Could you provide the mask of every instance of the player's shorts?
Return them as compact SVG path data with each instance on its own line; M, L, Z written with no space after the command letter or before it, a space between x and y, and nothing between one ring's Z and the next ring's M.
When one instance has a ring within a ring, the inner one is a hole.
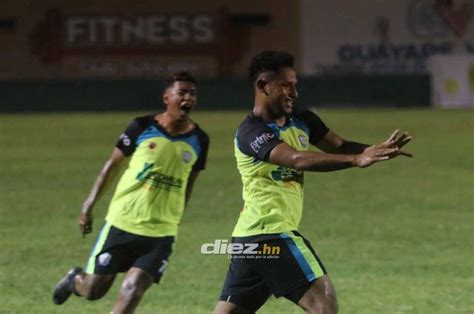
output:
M97 238L94 246L92 250L85 269L87 273L94 274L114 274L127 271L132 267L136 267L141 269L153 276L155 283L159 282L168 263L169 256L171 255L174 238L173 236L155 237L149 237L130 233L117 228L106 222L102 228Z
M256 312L272 294L278 297L282 296L297 304L315 280L327 274L326 269L309 242L299 232L293 231L285 233L232 238L234 253L243 249L242 253L232 255L230 265L220 298L221 301L231 302L252 312Z

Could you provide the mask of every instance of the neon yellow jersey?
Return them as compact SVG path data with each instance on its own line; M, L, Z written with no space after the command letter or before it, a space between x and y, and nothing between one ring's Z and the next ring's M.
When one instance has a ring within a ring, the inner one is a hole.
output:
M280 127L273 123L268 123L250 114L241 124L238 129L234 144L237 166L242 178L244 206L234 229L232 236L237 237L286 232L298 229L303 209L303 196L304 172L268 163L269 152L277 145L284 142L299 151L307 151L309 144L317 144L329 130L317 115L307 110L288 117L285 125Z
M185 195L188 178L191 171L199 171L204 169L206 160L209 140L208 136L198 126L186 134L174 137L168 134L155 120L153 114L135 119L120 137L117 146L126 156L131 156L128 167L120 179L110 204L106 220L115 227L136 234L155 237L164 236L175 236L185 207Z

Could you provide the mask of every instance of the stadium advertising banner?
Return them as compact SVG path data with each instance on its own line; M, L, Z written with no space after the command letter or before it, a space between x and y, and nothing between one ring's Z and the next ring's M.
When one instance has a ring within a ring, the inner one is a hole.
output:
M474 107L474 55L472 56L434 56L428 61L428 66L432 75L432 105L448 108L465 107Z
M197 71L209 66L204 63L199 67L198 62L179 60L172 56L181 55L215 55L218 59L220 50L226 48L220 44L224 41L218 31L218 22L216 16L209 14L151 14L145 15L140 14L127 16L115 15L65 15L60 9L49 9L46 13L45 19L33 29L31 37L31 52L45 65L53 65L62 63L67 72L76 73L80 76L89 74L102 76L107 75L159 75L160 73L182 69ZM219 68L225 64L217 64ZM240 58L240 54L233 57Z
M6 2L7 9L0 13L0 45L9 46L10 50L0 52L0 79L23 78L77 78L100 77L150 77L163 76L171 71L184 70L191 71L199 76L240 75L245 73L247 64L252 56L263 49L276 48L288 50L298 55L299 38L289 34L298 33L298 5L293 2L283 2L278 6L272 6L270 0L254 3L237 1L223 5L221 1L213 0L203 3L190 1L172 2L122 2L111 0L96 2L87 1L59 2L51 0L29 3L28 8L20 2ZM270 40L278 34L287 40L277 43ZM287 27L288 22L293 26Z
M326 1L320 0L302 0L301 14L302 20L301 44L303 57L303 66L305 74L326 73L392 73L399 74L426 73L428 70L426 61L432 56L443 55L474 55L474 0L400 0L394 1L372 0L355 0L351 1L339 0Z

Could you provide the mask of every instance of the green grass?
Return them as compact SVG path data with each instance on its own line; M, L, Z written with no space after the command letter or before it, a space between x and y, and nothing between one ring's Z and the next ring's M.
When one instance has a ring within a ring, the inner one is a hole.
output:
M337 291L341 313L474 313L474 169L474 111L400 110L361 110L329 111L319 113L330 127L345 138L374 143L382 141L396 128L408 129L415 137L406 149L415 154L415 159L400 158L365 169L353 169L330 173L306 173L305 210L300 230L314 244L326 265ZM77 220L80 207L103 163L110 153L118 135L135 113L114 113L110 114L84 114L0 115L0 313L108 313L115 301L121 276L107 296L100 301L90 302L74 297L61 307L53 305L51 299L52 288L71 266L84 264L105 214L110 191L95 207L95 233L82 240L78 231ZM228 265L228 257L200 255L201 243L229 237L242 205L240 179L235 166L232 141L236 127L246 114L242 112L196 112L194 118L211 136L211 145L207 169L200 176L187 212L181 224L179 238L163 283L149 289L137 313L209 313L216 304ZM299 309L286 300L272 298L259 313L301 313Z

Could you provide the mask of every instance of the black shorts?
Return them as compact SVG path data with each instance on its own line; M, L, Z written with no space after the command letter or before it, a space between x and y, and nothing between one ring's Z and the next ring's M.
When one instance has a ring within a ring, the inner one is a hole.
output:
M232 255L230 265L220 298L221 301L231 302L252 312L256 312L272 294L278 297L282 296L297 304L316 279L327 274L326 269L309 242L297 231L284 233L233 238L233 253L242 249L242 253Z
M113 274L127 271L132 267L136 267L141 269L153 276L156 283L159 282L168 263L168 259L172 252L172 247L174 240L174 236L151 237L133 234L117 228L106 222L100 231L90 255L86 268L86 273L97 274Z

